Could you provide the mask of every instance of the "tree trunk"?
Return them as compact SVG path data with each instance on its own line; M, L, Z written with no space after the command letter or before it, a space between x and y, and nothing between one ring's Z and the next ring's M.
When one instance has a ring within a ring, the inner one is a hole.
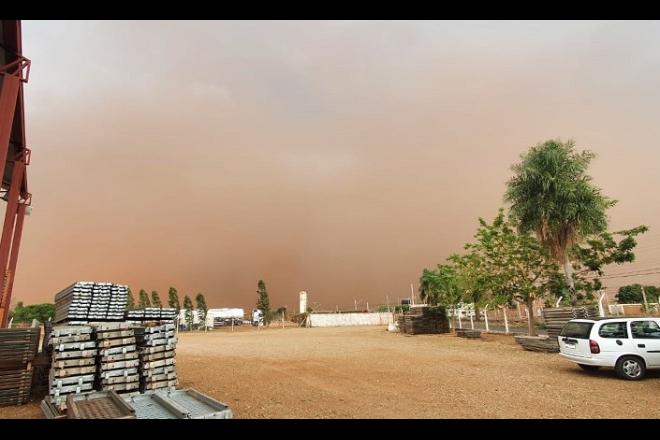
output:
M526 304L528 313L528 332L529 336L536 336L536 330L534 324L533 303L534 303L533 299L528 299Z
M478 323L480 320L480 310L476 302L474 304L474 308L475 318Z
M570 302L573 307L577 305L577 301L574 282L573 277L573 268L571 263L569 259L568 251L565 256L565 260L563 265L565 273L566 280L569 287L569 294Z

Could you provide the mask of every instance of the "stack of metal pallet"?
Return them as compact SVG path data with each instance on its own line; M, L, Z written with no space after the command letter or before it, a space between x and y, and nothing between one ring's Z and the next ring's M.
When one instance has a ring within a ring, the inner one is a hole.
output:
M0 329L0 406L25 404L29 401L33 371L32 362L37 353L40 334L39 326L25 329Z
M139 327L135 329L136 340L139 354L140 364L140 392L165 388L175 389L177 383L175 351L176 345L175 326L172 322L160 325L143 327Z
M92 300L92 294L93 282L76 282L55 295L55 322L62 322L66 320L78 320L83 321L87 320Z
M49 376L49 399L52 404L62 411L66 408L66 397L71 394L78 394L93 390L96 373L97 344L93 337L93 329L89 326L54 326L50 334L49 345L52 352L51 359L51 368Z
M599 314L598 306L590 305L585 306L573 307L545 308L543 310L543 316L546 326L548 336L555 342L557 343L557 351L558 349L558 343L556 338L558 337L565 324L572 319L581 318L590 318L597 317Z
M226 404L201 393L193 389L183 390L160 390L156 392L149 392L128 397L124 395L124 399L133 410L136 419L230 419L234 417L232 411Z
M147 308L127 310L126 315L126 319L133 321L170 321L175 319L177 315L177 311L175 308L147 307Z
M112 390L120 394L125 393L137 392L139 388L139 381L138 368L139 362L134 331L127 322L95 323L94 325L99 352L97 367L98 372L97 389L108 391Z
M56 311L55 322L61 322L65 321L83 323L91 321L116 320L124 320L128 298L128 286L104 282L100 283L86 281L74 283L55 295Z
M419 308L412 308L408 311L404 312L398 319L398 325L400 330L404 333L413 335L416 334L428 334L449 333L449 322L444 308L440 307L421 307Z

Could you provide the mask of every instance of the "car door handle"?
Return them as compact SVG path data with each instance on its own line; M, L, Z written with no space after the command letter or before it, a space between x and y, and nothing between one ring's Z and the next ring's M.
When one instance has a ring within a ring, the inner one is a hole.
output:
M620 340L616 340L616 343L621 346L622 345L623 345L622 341Z
M645 344L638 344L638 347L641 348L645 348Z

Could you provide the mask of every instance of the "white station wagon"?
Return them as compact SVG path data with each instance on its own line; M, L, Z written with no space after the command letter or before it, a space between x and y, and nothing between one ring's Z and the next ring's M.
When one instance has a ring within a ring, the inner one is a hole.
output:
M619 377L629 380L641 380L645 375L647 369L660 369L660 318L637 317L611 318L575 319L568 322L563 328L559 337L560 355L568 360L576 363L583 369L587 371L595 371L602 367L614 368Z

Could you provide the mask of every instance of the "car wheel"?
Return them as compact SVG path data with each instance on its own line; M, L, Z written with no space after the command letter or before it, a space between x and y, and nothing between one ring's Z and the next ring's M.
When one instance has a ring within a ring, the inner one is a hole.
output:
M600 367L598 366L582 364L578 364L580 368L581 368L586 371L591 372L593 372L599 370Z
M617 361L615 369L620 378L628 380L640 380L645 376L646 370L644 361L638 357L634 356L623 356Z

